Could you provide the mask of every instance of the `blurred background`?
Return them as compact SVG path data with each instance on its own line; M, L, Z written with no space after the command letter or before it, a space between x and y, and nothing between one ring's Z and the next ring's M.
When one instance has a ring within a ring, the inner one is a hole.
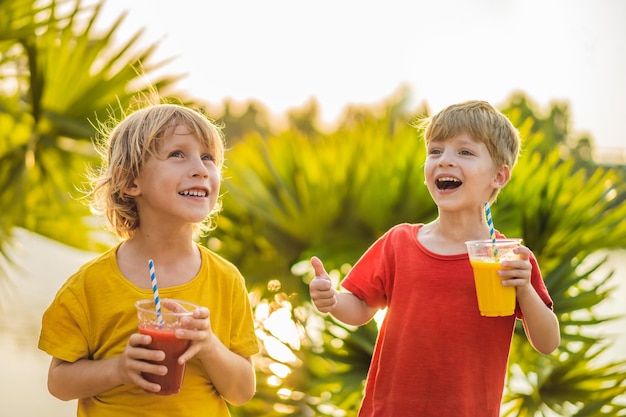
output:
M508 236L520 236L537 256L561 322L563 346L551 356L540 356L530 348L520 327L515 331L502 416L626 416L626 275L623 266L626 262L626 135L621 125L626 113L621 99L626 95L626 3L619 0L591 1L392 1L297 2L289 1L169 2L158 0L50 1L0 0L0 360L3 415L75 415L76 403L54 400L45 389L49 357L36 348L41 315L64 280L86 261L116 242L80 199L87 171L100 163L92 142L99 139L98 124L120 116L157 92L161 99L200 108L223 125L229 151L218 228L201 242L236 263L247 279L263 351L256 360L259 393L252 402L231 412L241 416L355 416L377 330L377 321L355 330L314 312L306 288L312 274L307 261L314 254L321 257L338 283L361 253L390 226L402 222L428 222L437 215L423 182L424 144L410 122L460 100L486 99L508 115L524 137L524 152L511 181L493 208L495 226Z

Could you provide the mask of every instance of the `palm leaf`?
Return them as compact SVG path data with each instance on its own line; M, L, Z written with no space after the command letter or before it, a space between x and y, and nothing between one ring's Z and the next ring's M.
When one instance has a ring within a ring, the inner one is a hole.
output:
M141 49L136 48L141 30L119 47L114 42L114 36L125 15L123 15L103 34L96 33L94 25L103 3L85 7L78 1L60 11L59 3L53 2L37 10L30 3L31 31L20 30L3 32L6 39L12 37L16 55L2 64L5 69L15 65L23 66L25 70L16 73L17 88L15 95L4 97L2 116L9 122L0 127L0 137L7 138L5 147L0 148L0 157L3 161L0 177L3 213L9 214L8 224L20 226L78 248L99 250L111 244L109 237L105 241L96 233L102 226L94 223L89 209L81 200L86 183L87 170L96 166L100 160L92 145L98 123L111 117L119 118L137 97L150 96L152 92L171 85L180 77L162 77L152 82L142 78L168 62L150 64L157 44ZM25 6L11 9L11 13L25 17L30 13Z

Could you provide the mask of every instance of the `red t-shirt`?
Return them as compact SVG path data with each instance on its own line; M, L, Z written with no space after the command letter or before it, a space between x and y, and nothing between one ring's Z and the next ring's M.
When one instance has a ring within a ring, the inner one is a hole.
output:
M446 416L463 417L499 417L510 346L516 317L484 317L479 314L472 272L467 253L455 255L439 255L428 250L416 239L421 224L401 224L392 228L372 245L354 266L341 285L371 306L388 309L379 333L368 375L364 399L359 413L359 417L401 417L405 416L436 417ZM552 302L545 286L535 258L531 255L532 270L531 283L546 305L552 308ZM518 305L516 315L522 318Z

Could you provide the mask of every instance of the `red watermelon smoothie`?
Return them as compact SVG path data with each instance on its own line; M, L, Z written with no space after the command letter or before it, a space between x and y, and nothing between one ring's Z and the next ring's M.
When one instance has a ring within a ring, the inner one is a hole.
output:
M185 339L178 339L175 335L175 330L181 327L181 319L186 316L191 316L193 312L198 306L191 303L179 300L165 299L161 300L161 311L159 315L153 299L147 299L135 302L138 315L138 327L140 333L151 336L152 340L150 344L145 347L149 349L160 350L165 353L165 360L151 363L167 366L168 371L166 375L159 375L147 373L141 374L145 379L161 386L161 390L155 394L162 395L177 394L181 389L183 381L185 366L178 363L178 359L187 349L191 342Z

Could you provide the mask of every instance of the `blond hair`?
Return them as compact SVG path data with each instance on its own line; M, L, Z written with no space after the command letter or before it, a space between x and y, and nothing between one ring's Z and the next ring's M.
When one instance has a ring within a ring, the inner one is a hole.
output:
M484 143L487 148L495 166L499 167L506 165L513 169L519 157L521 143L519 133L507 117L486 101L472 100L450 105L433 116L423 120L424 132L424 139L427 145L431 142L440 142L461 134L466 133L476 141Z
M139 214L134 199L125 194L125 190L132 186L142 169L148 157L154 154L160 141L171 134L175 126L184 126L209 149L215 158L215 163L221 173L224 161L224 143L221 130L202 113L177 104L155 104L136 111L127 116L108 133L104 127L104 140L96 145L103 159L103 163L99 171L92 176L93 186L89 194L92 198L91 206L95 212L105 214L111 228L114 233L123 238L131 238L140 223ZM197 231L208 231L215 227L211 218L222 208L219 201L206 219L198 225Z

